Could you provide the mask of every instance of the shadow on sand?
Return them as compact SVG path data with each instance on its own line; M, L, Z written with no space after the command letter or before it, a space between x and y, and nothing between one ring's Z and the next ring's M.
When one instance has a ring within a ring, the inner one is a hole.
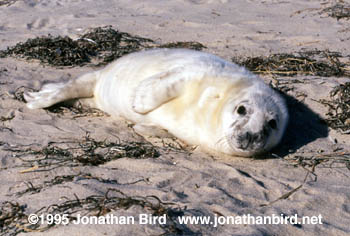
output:
M323 138L328 136L328 127L326 123L319 115L314 112L307 106L293 97L286 94L282 92L282 95L286 100L289 112L289 123L286 130L285 135L281 142L272 152L272 153L276 154L281 157L294 152L301 147L306 145L309 143L314 141L319 138Z

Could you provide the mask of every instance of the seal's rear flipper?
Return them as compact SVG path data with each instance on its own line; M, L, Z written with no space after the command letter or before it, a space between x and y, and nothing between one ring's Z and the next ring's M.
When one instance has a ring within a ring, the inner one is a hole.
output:
M93 97L95 87L97 79L97 72L93 72L84 75L74 80L63 83L53 83L47 84L42 87L40 91L36 92L30 92L24 93L24 97L27 102L27 107L31 109L44 108L49 107L57 103L68 100L76 98L86 98Z
M182 73L183 68L176 68L171 70L157 74L153 76L142 81L137 87L134 93L134 97L132 106L134 111L138 113L143 114L147 113L155 109L161 105L175 98L180 94L183 89L185 84L186 78L184 78Z

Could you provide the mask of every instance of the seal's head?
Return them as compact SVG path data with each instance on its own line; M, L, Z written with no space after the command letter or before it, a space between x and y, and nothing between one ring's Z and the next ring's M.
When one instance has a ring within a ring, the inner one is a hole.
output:
M231 155L248 156L256 156L269 150L279 143L283 135L288 122L288 113L286 105L283 99L276 92L271 89L267 94L266 90L262 93L256 92L247 94L240 98L230 102L226 107L223 117L224 123L223 121L224 142Z

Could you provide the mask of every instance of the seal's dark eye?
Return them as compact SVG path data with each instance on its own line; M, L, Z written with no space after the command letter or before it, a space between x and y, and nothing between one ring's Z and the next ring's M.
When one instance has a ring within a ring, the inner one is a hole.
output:
M273 119L269 121L268 124L272 129L276 129L277 127L277 123L275 119Z
M239 106L237 110L237 112L238 114L243 116L246 115L246 111L247 112L245 107L243 106Z

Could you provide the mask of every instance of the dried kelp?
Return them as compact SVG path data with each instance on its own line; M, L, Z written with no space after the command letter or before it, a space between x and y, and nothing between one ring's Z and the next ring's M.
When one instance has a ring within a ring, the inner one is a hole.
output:
M78 198L71 200L66 198L67 200L58 204L53 204L34 212L37 216L58 215L62 216L66 215L69 223L77 219L77 214L90 217L94 216L98 217L118 211L120 209L128 209L132 206L138 206L147 212L155 216L161 216L165 215L167 218L167 224L158 225L164 230L166 234L183 234L183 227L176 222L176 217L184 214L182 210L178 207L174 207L174 203L168 203L162 202L157 196L135 196L131 197L116 189L108 189L104 195L92 195L85 198ZM19 203L4 202L1 206L0 217L0 232L7 235L16 235L21 232L40 232L45 231L59 223L54 221L42 225L40 221L35 224L30 224L28 221L28 215L24 213L24 206L20 206Z
M350 134L350 82L346 82L348 83L341 84L333 89L330 93L330 97L332 98L332 101L321 100L320 102L328 107L329 109L327 114L329 118L326 119L328 125L334 129L340 130L345 134Z
M0 6L5 6L3 5L9 6L13 4L19 0L0 0Z
M23 43L19 43L12 47L0 52L0 57L11 56L18 56L29 60L36 59L43 63L55 66L69 66L84 65L91 62L92 58L96 58L98 60L97 64L102 63L106 63L131 52L140 50L146 47L145 42L152 42L152 40L131 35L127 33L117 31L108 26L109 27L98 27L83 35L79 39L75 40L68 37L57 36L55 37L51 35L39 37L33 39L29 39Z
M137 206L154 216L161 216L165 215L167 219L167 223L158 225L164 230L166 234L182 234L184 230L182 229L183 227L176 222L176 217L184 214L182 210L178 207L174 207L174 203L168 203L162 202L157 196L135 196L131 197L116 189L108 189L104 195L92 195L85 198L76 198L72 200L66 198L67 200L58 204L53 204L34 212L37 216L58 215L62 216L66 214L69 223L77 220L77 215L92 217L99 217L107 214L116 212L120 209L128 209L132 206ZM60 223L53 221L42 225L40 221L36 224L29 224L28 219L28 215L24 213L23 207L16 203L6 202L2 204L0 215L0 226L5 226L0 228L0 232L5 233L8 235L15 235L21 232L42 232Z
M313 51L299 52L292 54L283 53L279 54L274 54L264 57L263 56L257 57L252 57L240 59L241 58L232 58L233 61L247 68L251 71L258 74L267 74L281 76L293 76L301 74L305 75L322 76L326 77L335 76L350 76L350 63L346 63L340 62L339 58L342 57L339 53L326 51L315 50Z
M31 88L23 86L19 87L14 91L13 96L14 99L19 101L22 102L26 102L24 98L24 93L25 91L30 92L28 91L32 92L36 91L35 90Z
M346 152L334 151L336 152L324 153L317 153L319 154L313 153L306 153L303 155L294 155L285 159L286 160L296 167L300 166L307 170L311 173L316 177L317 177L314 172L316 167L321 168L347 168L350 172L350 153Z
M153 42L153 40L136 36L133 36L127 33L114 30L109 26L105 27L100 27L93 29L89 32L85 34L79 39L77 41L80 47L94 53L90 55L96 55L102 62L99 64L106 64L124 55L129 53L138 51L145 48L149 47L148 44Z
M27 149L8 147L2 147L7 151L14 153L16 157L22 160L23 164L16 167L23 167L27 168L22 173L34 171L48 171L63 166L77 166L84 165L97 166L113 160L126 157L127 158L141 159L148 158L156 158L160 156L159 151L154 146L149 143L129 142L122 143L118 142L97 141L86 135L85 140L57 143L59 142L52 142L43 148L37 149L31 148Z
M350 19L350 3L338 2L337 3L331 6L327 7L323 9L318 13L322 14L326 14L330 17L335 18L338 20L342 19L346 19L346 20Z
M297 167L301 167L306 170L306 174L302 183L296 187L274 200L268 203L262 204L261 203L260 207L264 207L269 206L281 200L287 199L293 194L300 190L308 180L309 176L314 176L312 181L317 182L317 175L315 172L316 167L321 168L347 168L350 172L350 153L342 152L333 152L331 153L321 153L317 154L313 153L302 155L304 156L298 155L293 155L289 157L284 159L289 162L292 166Z
M171 42L173 43L168 43L160 45L159 48L185 48L195 50L201 50L207 47L204 46L204 45L198 42Z
M18 204L20 203L5 201L7 202L3 202L0 206L0 231L1 235L16 235L21 232L23 232L23 230L19 225L25 224L27 217L24 212L25 206Z
M35 39L29 39L24 43L19 43L13 47L9 48L5 51L0 52L0 57L8 56L9 55L14 56L18 56L27 59L36 59L43 63L45 63L57 66L63 66L82 65L88 63L90 60L89 56L95 53L87 48L79 47L78 41L75 41L68 37L63 37L59 36L55 37L48 35L48 36L33 38Z
M50 187L56 185L61 184L65 182L70 182L78 175L64 175L62 176L57 176L53 179L49 181L45 181L43 182L45 183L34 186L33 183L29 182L25 182L25 183L27 187L25 190L17 192L14 194L18 197L22 196L25 194L30 193L32 194L41 192L41 191L47 187Z
M350 19L350 4L341 0L337 1L339 2L334 3L326 2L322 4L324 6L321 8L308 8L300 10L297 11L290 15L292 16L303 13L308 12L315 12L311 15L318 15L335 18L339 20L343 19L348 20Z
M296 187L289 191L285 193L281 196L274 200L269 202L269 203L264 204L260 204L259 207L263 207L270 206L279 201L282 200L288 199L291 196L302 188L306 182L307 179L310 173L311 172L307 172L305 177L302 183Z
M68 37L57 36L55 37L51 35L39 37L33 39L29 39L23 43L19 43L12 47L0 52L0 57L12 56L24 58L28 60L38 60L42 63L48 64L54 66L82 66L88 64L97 66L106 64L124 55L144 49L151 48L187 48L199 50L205 47L201 44L196 42L177 42L160 45L155 43L153 40L136 36L115 30L109 26L93 28L87 33L83 35L78 39L74 40Z
M45 189L49 188L53 186L58 185L69 182L73 182L73 181L78 179L81 180L85 180L83 179L89 180L91 179L96 180L101 183L119 185L129 185L138 183L143 181L147 183L148 179L141 179L131 182L123 183L119 183L119 181L114 179L105 179L100 177L92 176L91 174L87 173L80 173L72 175L67 175L55 176L53 179L44 181L43 183L37 184L34 185L32 182L24 182L27 187L26 189L8 195L10 196L15 195L17 198L26 194L33 194L38 193Z
M62 102L46 108L46 110L52 113L56 113L58 116L62 116L68 113L70 114L73 119L81 117L91 116L98 117L104 116L107 114L102 111L98 109L85 106L84 106L78 101L69 100L69 101Z

